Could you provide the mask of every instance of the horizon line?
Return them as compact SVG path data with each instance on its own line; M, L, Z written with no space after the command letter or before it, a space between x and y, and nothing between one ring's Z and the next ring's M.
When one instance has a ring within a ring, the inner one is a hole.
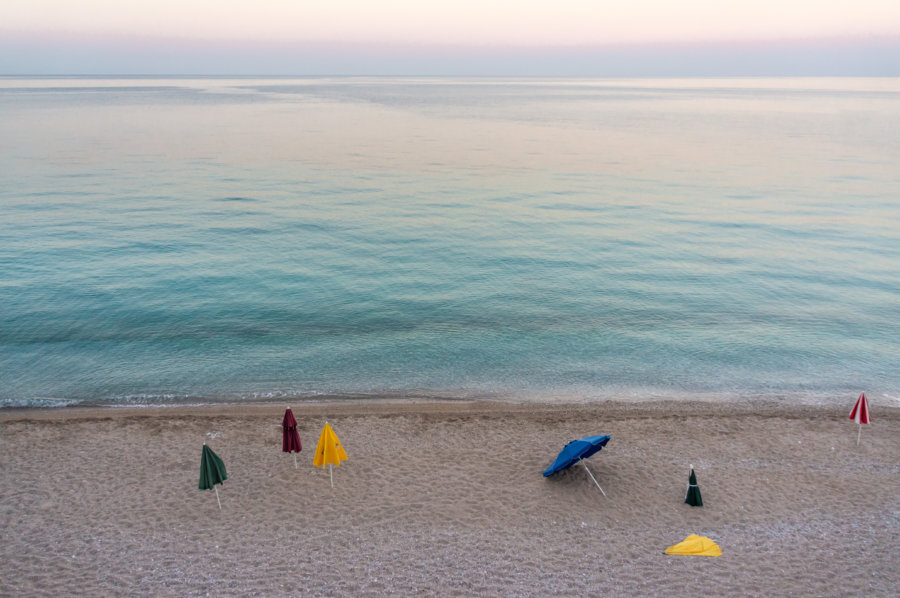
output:
M900 75L870 75L862 74L838 75L799 74L795 75L775 74L768 75L724 74L684 75L673 74L651 75L642 74L626 75L551 75L529 74L516 75L484 74L438 74L432 73L410 74L324 73L174 73L68 73L0 73L0 78L174 78L178 79L197 78L316 78L449 78L494 79L502 78L515 79L831 79L859 78L864 79L898 79Z

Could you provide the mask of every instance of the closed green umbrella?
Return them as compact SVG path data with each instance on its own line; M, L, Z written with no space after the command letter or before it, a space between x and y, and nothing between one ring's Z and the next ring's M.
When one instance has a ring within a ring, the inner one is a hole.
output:
M702 506L702 499L693 467L691 464L691 468L688 485L685 499L685 503L694 506Z
M216 484L223 484L227 477L225 466L222 459L204 443L202 450L200 474L199 489L202 490L215 489L218 504L221 511L221 505Z

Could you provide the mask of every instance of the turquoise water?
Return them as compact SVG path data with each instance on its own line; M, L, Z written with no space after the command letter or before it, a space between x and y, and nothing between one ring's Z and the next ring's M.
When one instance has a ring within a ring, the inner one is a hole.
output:
M497 80L491 79L116 79L0 78L0 405L144 404L364 395L520 398L526 400L668 397L763 397L787 401L852 401L861 389L875 397L900 395L900 79Z

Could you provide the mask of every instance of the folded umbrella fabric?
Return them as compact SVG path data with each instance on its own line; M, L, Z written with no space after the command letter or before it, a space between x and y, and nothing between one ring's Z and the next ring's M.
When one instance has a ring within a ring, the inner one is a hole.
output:
M690 534L684 541L672 546L665 550L665 554L674 555L686 555L709 556L717 557L722 555L721 548L713 541L710 538L694 534Z

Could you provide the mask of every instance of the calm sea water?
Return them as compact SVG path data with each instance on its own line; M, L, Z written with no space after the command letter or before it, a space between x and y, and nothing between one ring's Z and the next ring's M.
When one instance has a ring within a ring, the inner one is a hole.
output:
M668 397L767 397L782 401L852 401L861 389L888 403L900 396L900 79L585 80L4 78L0 88L0 406L94 403L142 404L362 395L515 397L526 400Z

